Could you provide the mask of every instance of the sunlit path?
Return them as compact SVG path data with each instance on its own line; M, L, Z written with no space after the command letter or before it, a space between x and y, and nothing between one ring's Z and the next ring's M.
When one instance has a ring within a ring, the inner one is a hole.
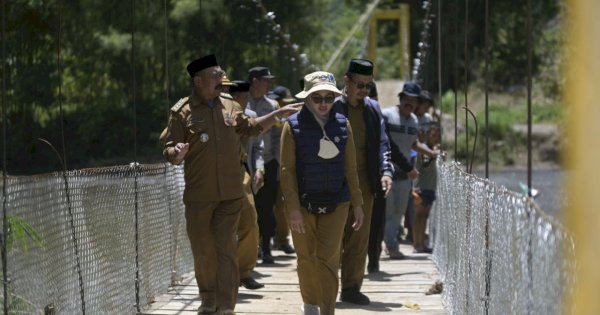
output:
M399 260L393 261L383 257L381 264L382 272L366 276L362 290L371 300L371 304L367 306L356 306L348 303L338 302L336 308L336 314L447 314L443 307L440 295L429 295L425 294L438 278L437 270L429 255L419 254L410 254L406 260ZM265 288L253 291L240 287L236 314L300 314L300 307L301 301L296 270L296 260L294 255L285 255L279 251L274 251L276 265L268 266L258 264L255 270L257 280L265 284ZM185 279L181 285L171 288L168 294L157 297L156 302L149 305L141 314L195 314L200 302L198 295L198 290L192 273L186 275ZM403 253L412 253L412 248L407 245L400 245Z

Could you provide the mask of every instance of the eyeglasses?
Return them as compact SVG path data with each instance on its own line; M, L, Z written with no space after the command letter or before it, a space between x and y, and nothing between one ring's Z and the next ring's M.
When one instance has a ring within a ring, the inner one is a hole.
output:
M367 84L360 82L356 82L352 80L351 80L355 85L357 89L362 90L360 89L365 89L369 90L373 88L374 87L374 83L373 82L365 83Z
M226 77L226 73L224 70L220 69L218 70L216 70L209 74L211 78L215 79L216 80L221 79L225 77ZM201 75L199 71L195 76L201 77Z
M216 70L210 75L215 79L221 79L225 77L226 76L226 72L222 70Z
M334 96L325 96L325 97L318 95L312 95L311 98L312 101L317 104L320 104L324 102L327 104L331 104L334 102L335 98Z

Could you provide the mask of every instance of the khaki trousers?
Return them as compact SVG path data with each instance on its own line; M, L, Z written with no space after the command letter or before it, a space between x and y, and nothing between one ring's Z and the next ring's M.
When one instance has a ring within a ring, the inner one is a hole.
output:
M210 305L216 305L217 309L235 309L239 283L239 276L237 254L237 245L236 234L243 198L236 199L212 202L189 202L185 204L185 213L187 234L190 241L193 256L196 279L203 304Z
M325 214L311 214L304 208L300 209L304 217L305 233L301 234L292 230L292 237L296 249L298 266L297 270L303 303L316 305L320 307L321 315L333 315L339 286L338 272L340 264L340 253L345 224L350 210L350 202L344 202L339 204L333 213Z
M290 231L287 219L285 213L285 203L283 202L283 198L281 189L280 184L277 191L276 201L274 210L275 214L275 219L276 223L275 230L274 243L277 247L285 244L289 244L289 239Z
M362 192L363 202L364 221L360 229L356 231L351 227L354 221L353 210L353 205L349 206L351 210L347 220L342 247L341 266L341 283L342 289L356 287L360 290L364 277L369 238L374 196L370 187L366 171L359 172L359 186Z
M239 265L239 273L241 279L249 277L256 264L257 258L257 252L259 241L259 228L257 222L257 213L255 207L253 194L251 188L252 177L245 171L244 182L244 187L246 196L243 199L239 223L237 231L237 235L238 241L237 246L237 250Z

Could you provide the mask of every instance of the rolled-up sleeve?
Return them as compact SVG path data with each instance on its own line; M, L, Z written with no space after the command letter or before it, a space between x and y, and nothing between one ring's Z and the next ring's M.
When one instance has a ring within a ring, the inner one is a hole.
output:
M175 161L174 150L169 151L169 148L174 147L178 143L185 143L185 129L183 124L178 114L176 113L171 113L168 126L167 127L163 138L162 136L161 140L164 144L163 155L167 161L173 164L180 164L182 161Z
M363 202L362 193L359 187L359 182L356 163L356 153L352 130L349 122L347 123L348 135L348 140L346 144L345 153L345 176L347 181L351 196L351 203L355 206L362 206Z
M290 125L286 122L283 127L281 135L280 160L280 172L281 176L280 181L283 197L286 205L285 210L289 213L294 210L299 210L301 206L299 201L297 176L296 169L296 147L295 142Z

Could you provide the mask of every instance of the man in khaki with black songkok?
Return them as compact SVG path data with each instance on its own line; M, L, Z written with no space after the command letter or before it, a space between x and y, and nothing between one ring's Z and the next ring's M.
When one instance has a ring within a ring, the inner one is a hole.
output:
M291 105L256 119L245 116L239 104L234 101L220 97L224 72L220 67L214 55L208 55L193 61L186 67L191 78L192 88L191 95L182 99L172 107L166 134L164 138L165 146L163 153L166 159L173 164L179 164L184 161L185 188L183 198L185 206L186 227L192 250L196 278L202 302L198 312L202 314L216 313L220 315L229 315L234 314L239 282L236 233L244 192L243 182L244 170L241 166L243 154L239 136L257 135L263 130L271 127L277 118L287 117L298 110L297 106Z

